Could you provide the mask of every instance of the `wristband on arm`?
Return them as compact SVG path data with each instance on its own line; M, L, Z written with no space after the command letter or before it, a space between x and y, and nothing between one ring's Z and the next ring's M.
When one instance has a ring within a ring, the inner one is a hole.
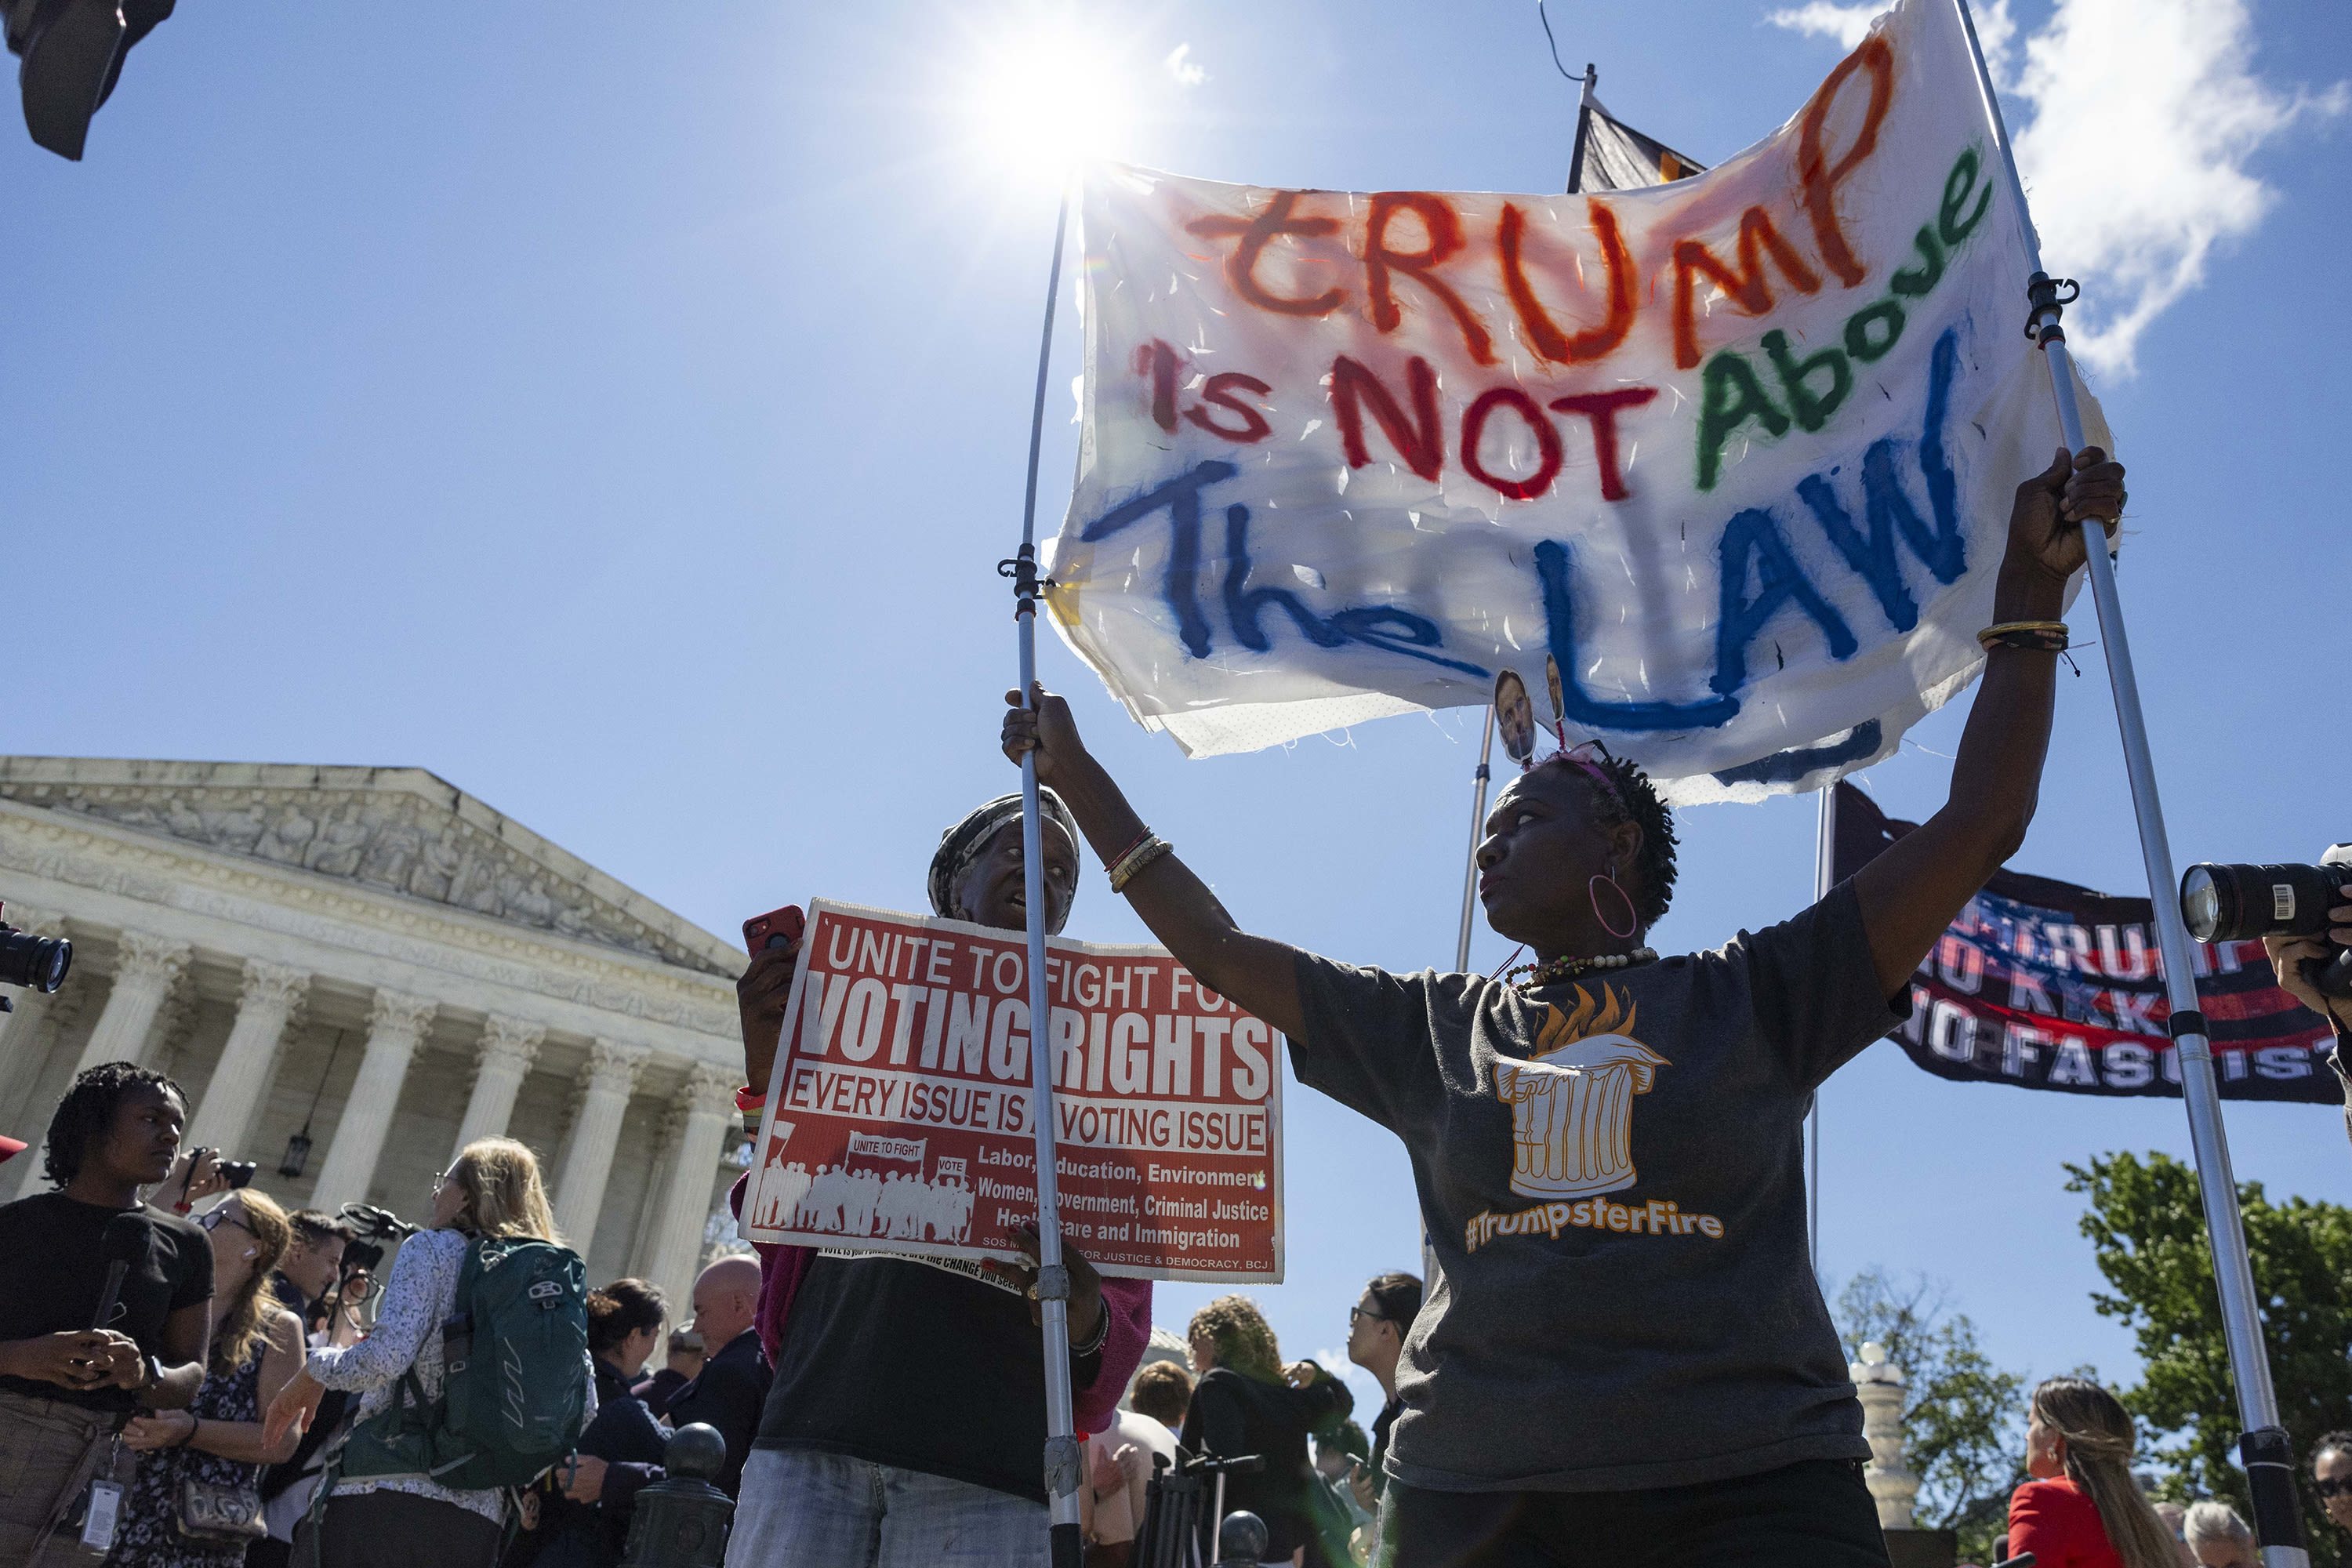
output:
M1081 1358L1099 1352L1107 1341L1110 1317L1110 1306L1107 1300L1100 1303L1100 1310L1095 1329L1083 1343L1074 1342L1069 1348L1072 1358Z

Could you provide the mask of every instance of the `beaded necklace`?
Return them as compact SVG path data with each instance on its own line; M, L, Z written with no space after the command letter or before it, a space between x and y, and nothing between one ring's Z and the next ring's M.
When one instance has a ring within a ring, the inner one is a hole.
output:
M1518 966L1508 971L1506 978L1527 992L1594 972L1612 970L1657 960L1656 951L1644 946L1624 953L1605 954L1593 957L1564 956L1538 964Z

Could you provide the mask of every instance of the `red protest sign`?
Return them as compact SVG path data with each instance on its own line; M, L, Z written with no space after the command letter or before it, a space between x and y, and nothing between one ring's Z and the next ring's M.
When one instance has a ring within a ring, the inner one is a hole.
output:
M1016 1258L1011 1230L1036 1218L1027 956L1022 933L813 900L743 1214L747 1236L762 1242L962 1259ZM1108 1276L1273 1283L1283 1278L1279 1042L1271 1027L1202 985L1164 950L1055 940L1048 939L1049 1035L1061 1222L1066 1238Z

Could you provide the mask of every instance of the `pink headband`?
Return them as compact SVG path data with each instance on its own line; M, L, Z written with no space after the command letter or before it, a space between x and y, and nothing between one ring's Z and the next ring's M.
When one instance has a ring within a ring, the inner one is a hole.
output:
M1591 758L1595 752L1606 756L1596 742L1587 742L1570 749L1564 749L1555 753L1551 760L1562 762L1583 772L1599 784L1622 811L1630 809L1616 782Z

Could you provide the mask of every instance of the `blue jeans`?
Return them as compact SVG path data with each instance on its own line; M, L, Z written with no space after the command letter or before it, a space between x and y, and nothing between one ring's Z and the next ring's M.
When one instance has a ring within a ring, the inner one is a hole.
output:
M1048 1513L1044 1505L975 1485L817 1451L753 1448L745 1465L727 1559L728 1568L931 1568L937 1564L1005 1565L1043 1568L1049 1561Z

